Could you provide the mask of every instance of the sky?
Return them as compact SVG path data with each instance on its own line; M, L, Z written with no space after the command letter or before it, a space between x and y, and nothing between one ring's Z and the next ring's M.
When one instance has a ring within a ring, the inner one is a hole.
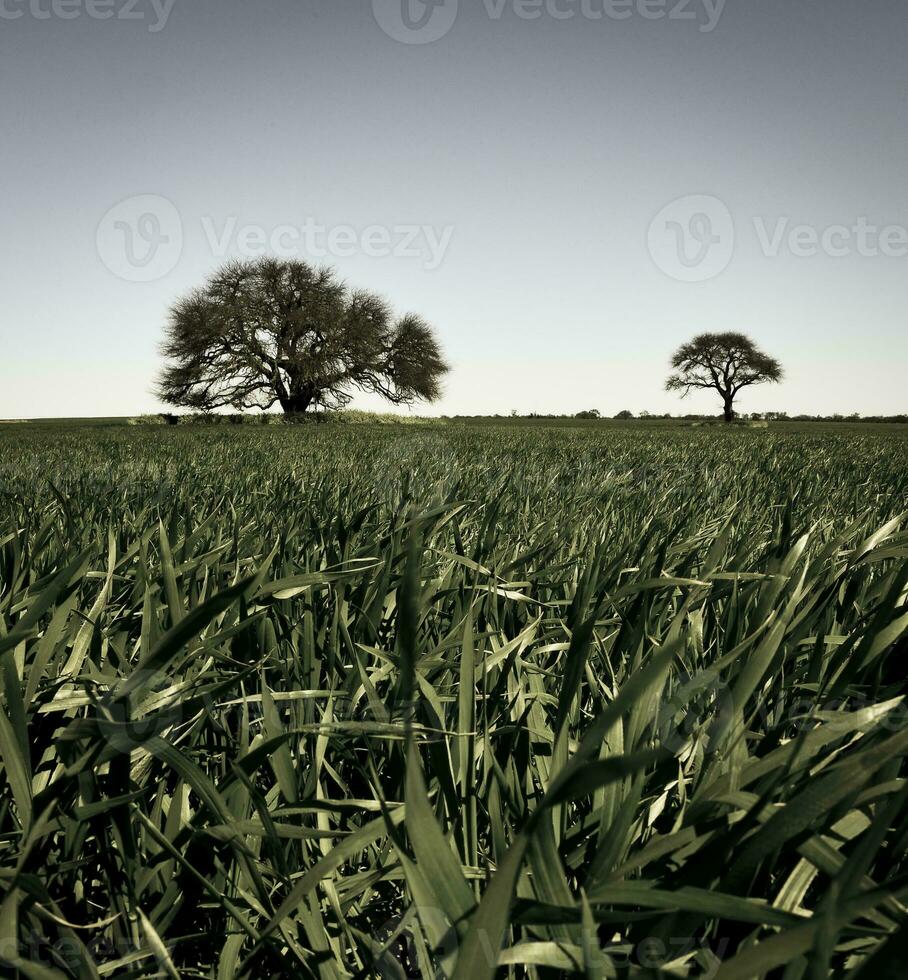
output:
M671 351L697 332L745 331L787 368L784 383L749 389L738 398L740 411L888 414L908 411L908 58L908 8L898 0L374 0L0 0L0 418L130 415L162 409L152 394L168 307L227 259L271 254L330 264L349 284L378 291L400 312L418 312L434 325L452 366L441 401L416 412L438 414L719 411L715 396L700 392L684 400L663 389ZM355 399L358 407L381 408L374 396Z

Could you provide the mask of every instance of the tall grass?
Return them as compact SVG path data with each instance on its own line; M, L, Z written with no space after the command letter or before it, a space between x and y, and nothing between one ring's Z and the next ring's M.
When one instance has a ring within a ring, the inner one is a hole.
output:
M0 432L0 973L28 977L590 977L875 977L901 975L906 931L908 819L906 676L908 552L906 443L901 436L734 431L315 427Z

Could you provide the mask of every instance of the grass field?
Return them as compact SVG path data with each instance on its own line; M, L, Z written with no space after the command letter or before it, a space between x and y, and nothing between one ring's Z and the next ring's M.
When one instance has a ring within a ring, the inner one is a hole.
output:
M47 977L539 977L900 978L908 952L908 519L908 434L904 427L734 428L461 425L178 428L0 425L0 976Z

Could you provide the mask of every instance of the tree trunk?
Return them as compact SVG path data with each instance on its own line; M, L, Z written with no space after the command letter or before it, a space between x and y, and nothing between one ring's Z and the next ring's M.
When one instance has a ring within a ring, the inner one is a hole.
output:
M312 395L308 392L294 392L279 400L285 414L290 415L302 414L306 412L312 401Z
M735 414L733 408L733 398L726 396L724 400L724 420L727 424L734 420Z

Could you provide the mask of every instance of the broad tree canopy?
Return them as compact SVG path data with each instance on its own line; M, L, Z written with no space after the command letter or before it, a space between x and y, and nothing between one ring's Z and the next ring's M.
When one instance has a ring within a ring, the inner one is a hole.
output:
M161 353L170 361L159 379L158 394L168 404L204 410L227 406L236 409L269 408L278 403L286 413L303 412L310 408L338 408L348 403L356 390L379 393L395 404L437 400L441 392L440 382L448 367L430 326L416 314L394 317L388 304L375 294L349 289L330 269L311 266L304 261L267 259L229 263L211 276L205 285L178 300L172 308Z
M743 388L766 382L779 382L783 376L783 369L779 362L759 349L750 338L740 332L700 334L677 350L671 360L671 365L676 371L667 379L666 390L681 391L684 398L693 389L714 389L723 397L725 421L734 419L733 399Z

